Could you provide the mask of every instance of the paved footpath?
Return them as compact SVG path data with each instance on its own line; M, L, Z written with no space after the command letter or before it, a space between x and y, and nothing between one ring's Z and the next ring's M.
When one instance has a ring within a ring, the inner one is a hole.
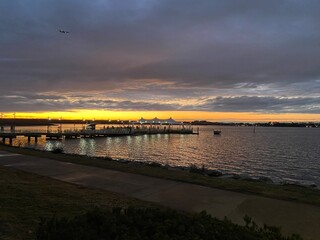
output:
M243 223L242 217L246 215L250 216L259 224L265 223L270 225L281 226L284 233L299 233L307 239L320 239L320 207L262 197L217 189L191 184L155 178L134 174L81 165L58 161L49 159L11 153L0 151L0 165L17 169L75 184L102 189L122 194L144 200L164 205L172 208L197 212L205 210L213 216L220 218L226 216L237 223Z

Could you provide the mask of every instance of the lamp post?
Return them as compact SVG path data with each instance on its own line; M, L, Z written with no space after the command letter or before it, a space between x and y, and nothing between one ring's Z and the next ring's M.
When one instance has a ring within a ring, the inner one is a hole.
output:
M48 120L47 131L49 134L50 130L50 121L51 119L48 115Z
M59 125L59 131L57 132L62 132L62 117L60 117L59 120L60 124Z
M86 120L83 118L82 119L82 128L84 131L84 124Z
M4 128L3 121L4 115L5 114L1 113L1 132L5 131L4 130Z
M16 114L14 111L13 116L13 125L11 127L11 132L15 132L15 120Z

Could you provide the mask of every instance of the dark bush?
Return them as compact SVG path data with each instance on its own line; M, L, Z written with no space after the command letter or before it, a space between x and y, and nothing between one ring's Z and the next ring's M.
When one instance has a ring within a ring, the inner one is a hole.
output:
M171 210L147 209L138 209L130 208L126 209L116 208L111 211L101 211L97 209L72 219L62 218L42 219L37 231L37 240L105 240L109 239L126 240L186 240L190 239L217 240L302 240L299 236L294 235L290 237L286 237L282 236L278 228L265 226L262 228L258 227L249 217L245 218L245 226L236 225L228 220L221 221L214 218L204 212L192 215L184 214Z

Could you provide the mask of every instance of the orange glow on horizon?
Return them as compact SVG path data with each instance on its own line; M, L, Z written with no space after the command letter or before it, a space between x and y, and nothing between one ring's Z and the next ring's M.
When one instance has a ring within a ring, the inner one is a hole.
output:
M57 119L61 118L64 119L84 119L88 120L92 119L101 120L137 120L142 117L149 119L156 117L164 119L171 117L177 120L181 121L204 120L222 122L272 122L276 121L281 122L301 122L305 121L318 122L320 121L320 114L304 114L296 113L298 114L288 113L275 114L263 113L237 112L213 112L191 111L114 111L92 110L84 110L80 111L76 110L75 111L57 112L16 112L15 118L37 118L48 119L46 118ZM13 112L2 113L4 118L13 118Z

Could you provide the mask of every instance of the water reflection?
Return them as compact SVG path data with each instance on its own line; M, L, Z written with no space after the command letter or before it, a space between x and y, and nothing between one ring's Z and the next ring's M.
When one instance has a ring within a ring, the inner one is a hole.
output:
M95 140L94 139L90 139L84 138L79 140L79 147L78 145L80 155L83 155L94 156L94 155L96 148Z
M62 148L62 149L64 148L64 144L60 141L46 141L44 146L44 150L49 151L53 151L53 150Z
M192 164L199 166L204 165L209 168L221 170L227 173L236 173L247 174L253 176L269 176L278 181L285 180L314 182L320 185L320 149L318 145L318 140L320 136L320 129L296 128L256 128L256 134L251 127L221 127L222 135L213 135L213 127L200 127L200 135L150 135L119 137L113 137L90 139L78 139L59 141L47 141L43 138L39 139L38 144L31 142L29 144L25 138L18 138L14 141L14 145L44 149L50 151L58 147L62 147L66 153L70 153L94 156L108 156L118 159L120 158L135 161L154 161L163 164L168 164L178 166L188 166Z

